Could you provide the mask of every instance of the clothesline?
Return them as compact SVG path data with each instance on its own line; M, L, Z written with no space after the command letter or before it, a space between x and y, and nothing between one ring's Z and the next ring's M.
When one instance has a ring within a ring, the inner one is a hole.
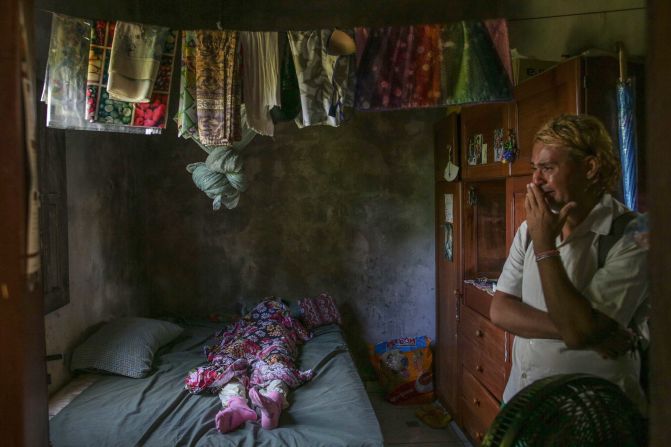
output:
M416 26L277 32L251 32L198 30L180 32L163 27L102 20L84 20L54 13L43 99L47 104L47 125L56 128L152 134L160 133L166 128L173 69L178 41L181 35L179 106L175 119L180 137L194 140L216 160L227 160L223 163L208 162L189 169L196 184L214 200L214 207L235 207L246 182L235 153L241 147L230 148L243 138L243 124L255 133L273 136L275 122L293 120L300 127L319 125L339 126L355 111L407 109L510 100L511 96L510 55L506 20ZM332 42L336 35L345 51L334 54ZM241 119L244 104L246 120Z

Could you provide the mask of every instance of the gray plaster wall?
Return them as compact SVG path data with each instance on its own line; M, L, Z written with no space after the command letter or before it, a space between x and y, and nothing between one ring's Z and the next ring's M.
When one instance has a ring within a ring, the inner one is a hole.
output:
M149 301L145 294L144 225L142 213L138 208L138 172L142 167L141 154L137 149L146 143L137 136L102 134L68 131L66 137L69 257L69 283L70 303L45 316L46 348L48 354L65 353L65 362L57 361L47 363L51 378L50 392L58 388L68 379L67 360L72 350L98 323L127 315L143 315L149 313Z
M202 161L207 155L193 143L172 138L168 146L152 149L143 163L142 210L147 223L145 243L147 277L152 313L185 316L234 313L263 297L273 295L292 300L325 292L334 296L344 314L346 328L362 360L366 343L402 336L435 335L435 296L433 166L433 123L446 111L432 110L356 114L352 120L337 128L323 126L298 129L294 123L278 124L274 138L257 136L242 153L250 185L236 209L213 211L210 200L196 188L184 168L189 162Z

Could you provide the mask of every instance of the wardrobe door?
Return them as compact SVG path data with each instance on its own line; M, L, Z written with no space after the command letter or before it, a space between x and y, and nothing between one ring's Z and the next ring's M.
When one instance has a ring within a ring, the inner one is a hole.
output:
M575 58L563 63L521 83L515 87L514 94L516 105L517 139L518 155L511 167L511 175L523 175L532 173L530 163L533 138L538 129L548 120L562 113L577 114L581 109L582 99L581 76L581 58Z
M438 182L436 186L436 304L436 318L437 330L435 372L436 395L452 415L458 415L459 384L459 365L457 344L460 298L462 290L462 282L461 211L461 183Z

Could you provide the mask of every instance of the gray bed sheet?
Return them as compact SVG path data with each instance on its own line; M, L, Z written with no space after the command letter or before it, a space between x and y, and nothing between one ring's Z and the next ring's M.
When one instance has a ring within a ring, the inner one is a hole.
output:
M135 379L118 376L104 376L78 396L50 421L50 439L54 447L153 446L161 447L182 446L292 446L300 447L337 446L383 446L383 439L379 424L364 387L349 353L339 349L346 345L340 328L335 325L318 328L313 339L303 346L299 363L301 370L320 365L314 378L293 392L290 397L291 407L282 413L279 427L273 430L263 430L258 423L248 422L238 430L225 434L218 432L214 424L214 417L221 407L218 397L213 395L193 395L184 390L183 378L190 369L205 362L201 348L221 325L203 323L187 326L184 334L176 343L159 353L155 362L156 371L144 379Z

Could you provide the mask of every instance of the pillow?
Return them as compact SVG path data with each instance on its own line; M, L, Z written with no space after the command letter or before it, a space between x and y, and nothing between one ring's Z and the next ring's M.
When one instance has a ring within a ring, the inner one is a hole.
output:
M336 307L335 302L328 294L323 293L319 296L314 298L306 298L299 300L299 306L301 310L301 316L304 323L308 329L312 329L321 326L334 323L341 324L341 317Z
M105 324L74 350L70 367L71 371L80 370L94 370L117 374L133 378L141 378L146 376L150 373L155 352L162 346L175 339L184 330L180 326L166 321L135 317L123 317Z

